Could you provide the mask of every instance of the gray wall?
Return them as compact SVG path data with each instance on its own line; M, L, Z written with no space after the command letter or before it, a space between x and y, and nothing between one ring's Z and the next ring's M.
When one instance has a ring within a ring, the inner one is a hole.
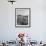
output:
M45 5L46 1L44 0L17 0L16 4L15 2L14 4L15 5L13 5L6 0L0 0L0 41L3 40L15 40L19 32L23 32L27 33L31 35L31 39L39 41L42 40L46 40L46 12L45 14L46 10L46 3ZM31 8L31 27L29 28L16 28L15 25L15 8Z

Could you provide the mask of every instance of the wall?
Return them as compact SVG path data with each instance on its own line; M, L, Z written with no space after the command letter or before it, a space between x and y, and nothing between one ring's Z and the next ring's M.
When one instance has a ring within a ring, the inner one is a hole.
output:
M46 18L46 12L45 14L46 10L46 5L45 7L46 3L45 5L45 0L17 0L17 2L12 5L11 3L6 0L0 0L0 41L5 40L5 41L8 40L12 40L10 39L15 40L19 32L23 32L27 33L31 35L31 37L30 35L31 39L39 41L42 40L46 40L46 35L45 37L46 33L46 20L45 22ZM31 27L29 28L16 28L15 25L15 8L31 8Z

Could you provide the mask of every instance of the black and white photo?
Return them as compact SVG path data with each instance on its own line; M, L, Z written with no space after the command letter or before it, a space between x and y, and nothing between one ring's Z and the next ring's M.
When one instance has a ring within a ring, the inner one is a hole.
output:
M30 16L31 18L30 14L31 16L30 12L30 8L16 8L15 11L15 26L18 27L30 27Z

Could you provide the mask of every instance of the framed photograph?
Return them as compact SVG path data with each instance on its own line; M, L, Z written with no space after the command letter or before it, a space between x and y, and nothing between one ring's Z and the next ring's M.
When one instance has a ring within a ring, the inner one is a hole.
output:
M31 19L31 9L29 8L15 8L15 27L30 27L31 25L31 21L30 23Z

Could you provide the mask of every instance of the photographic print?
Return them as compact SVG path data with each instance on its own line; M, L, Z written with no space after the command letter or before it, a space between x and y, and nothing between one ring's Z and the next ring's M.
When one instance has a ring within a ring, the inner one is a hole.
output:
M31 14L30 9L31 8L16 8L15 11L15 26L18 27L30 27L30 22L31 18L30 20L31 15L30 12Z

